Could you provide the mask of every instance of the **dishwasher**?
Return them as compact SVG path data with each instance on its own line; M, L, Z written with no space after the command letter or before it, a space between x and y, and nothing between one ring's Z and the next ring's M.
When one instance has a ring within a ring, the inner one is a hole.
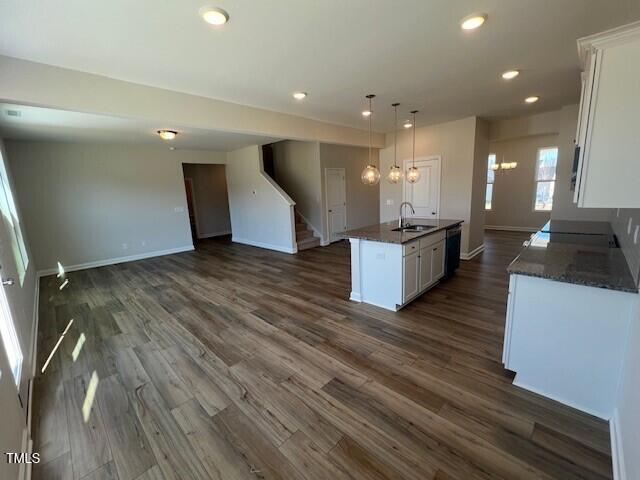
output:
M461 225L456 226L446 230L446 244L445 267L445 277L451 277L459 266L460 260L461 232Z

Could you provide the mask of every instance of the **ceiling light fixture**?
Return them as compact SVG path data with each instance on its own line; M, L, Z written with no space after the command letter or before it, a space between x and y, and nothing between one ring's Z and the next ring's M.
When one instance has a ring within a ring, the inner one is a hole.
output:
M224 10L220 8L207 6L201 8L199 13L206 22L214 26L221 26L227 23L229 19L228 13Z
M536 103L539 99L539 97L537 96L530 96L525 99L525 101L527 104L531 104Z
M160 137L164 140L174 140L178 133L177 131L162 129L164 130L158 130L157 132Z
M508 70L502 74L502 78L506 80L510 80L513 79L519 75L521 73L517 70Z
M394 109L394 162L390 169L387 179L391 184L397 184L401 179L403 175L403 171L397 164L397 108L399 105L399 103L393 103L392 106Z
M293 92L293 97L297 100L302 100L306 98L307 97L307 93L305 92L295 92L294 94Z
M474 14L466 17L462 19L461 24L461 28L466 31L473 30L478 28L484 24L487 18L487 14Z
M408 121L403 124L405 125L403 125L405 129L408 129L412 127L414 125L409 121Z
M415 119L415 115L419 111L415 110L411 112L413 116L412 127L413 125L413 145L412 166L407 170L406 177L407 181L411 183L415 183L419 181L421 174L419 170L415 165L415 144L416 134Z
M374 186L378 184L380 179L380 173L377 167L372 164L372 100L375 96L374 94L370 94L366 96L369 102L369 107L368 111L370 112L368 116L369 120L369 159L368 163L362 172L361 177L361 181L366 185Z
M363 116L368 117L373 114L371 110L364 110L362 113Z

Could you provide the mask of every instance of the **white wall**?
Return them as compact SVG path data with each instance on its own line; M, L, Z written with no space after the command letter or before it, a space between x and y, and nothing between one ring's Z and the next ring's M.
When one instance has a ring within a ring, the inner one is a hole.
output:
M482 240L477 238L470 240L471 223L479 222L483 224L483 215L479 218L472 217L472 209L477 120L475 116L416 129L416 158L425 156L440 155L442 159L441 171L440 218L463 220L461 254L467 254L481 245ZM384 178L380 183L380 219L384 222L398 219L399 206L402 201L402 184L389 184ZM404 161L412 158L412 134L410 130L398 131L398 165L402 166ZM387 145L380 153L381 172L385 176L393 162L393 134L388 134Z
M184 177L192 180L198 238L206 238L231 233L231 228L225 170L225 165L183 164Z
M272 144L275 180L278 184L296 203L296 209L319 236L324 238L320 162L320 147L318 142L284 141Z
M169 151L165 146L100 145L44 142L8 142L7 147L27 230L31 239L36 266L40 272L55 269L58 261L69 268L90 264L192 248L181 163L224 163L226 157L224 153L179 150Z
M297 250L295 240L294 213L295 202L262 171L262 149L258 146L250 146L228 153L226 170L233 241L294 254Z
M28 402L27 391L34 367L33 363L35 354L35 329L36 325L34 311L36 296L36 283L35 264L29 244L29 236L23 227L22 231L29 259L22 285L18 280L12 287L0 287L4 289L11 307L13 321L23 357L21 384L21 396L24 402ZM19 405L16 387L2 343L0 341L0 406L2 410L2 426L0 430L0 452L21 452L23 431L25 427L24 414ZM14 195L19 218L23 220L23 215L19 199L15 196L16 191L7 152L0 138L0 150L8 176L8 180ZM0 478L17 478L18 469L17 465L8 465L4 458L0 463ZM12 244L11 235L6 219L2 218L0 222L0 245L8 246ZM7 277L10 270L15 271L17 266L4 263L2 272L2 278Z

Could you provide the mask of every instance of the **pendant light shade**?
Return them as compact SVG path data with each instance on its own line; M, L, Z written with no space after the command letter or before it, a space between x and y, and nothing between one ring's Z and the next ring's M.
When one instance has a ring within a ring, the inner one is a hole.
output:
M371 112L368 116L369 122L369 161L367 165L363 171L362 170L361 179L363 184L368 185L374 186L378 184L380 180L380 173L378 169L372 162L372 119L373 115L372 104L372 100L375 96L374 94L370 94L366 96L369 103L369 107L368 111Z
M394 121L394 162L390 169L387 179L391 184L396 184L402 179L403 173L402 169L397 165L397 108L400 103L395 103L391 105L394 107L395 120Z
M413 116L413 147L412 166L407 170L406 177L407 181L411 183L417 183L421 176L419 169L415 165L415 131L416 127L415 116L419 111L415 110L411 112Z

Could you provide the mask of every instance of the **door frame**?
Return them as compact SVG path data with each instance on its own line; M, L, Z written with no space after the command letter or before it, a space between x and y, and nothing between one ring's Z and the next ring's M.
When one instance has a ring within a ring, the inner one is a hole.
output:
M198 220L197 209L196 201L194 191L194 187L193 178L184 176L184 182L190 184L191 192L191 206L192 204L196 231L196 238L199 239L200 237L200 228ZM185 186L185 196L189 197L188 196L188 192ZM188 206L189 202L187 202L187 209L188 211ZM189 216L189 212L187 211L188 216Z
M415 162L424 161L430 161L437 160L438 169L438 192L436 208L436 218L440 217L440 204L442 181L442 159L441 155L433 155L429 156L416 157ZM403 163L405 175L402 182L402 201L408 201L406 196L407 192L406 188L407 184L406 176L406 172L409 167L413 162L413 159L405 159Z
M327 245L333 242L331 234L329 214L328 189L328 175L329 171L336 171L342 173L344 192L344 197L345 201L344 204L345 210L344 214L345 218L345 230L347 223L347 207L346 184L346 172L345 168L337 167L326 167L324 173L324 181L325 199L324 203L325 211L325 219L327 227L327 236L326 243Z

